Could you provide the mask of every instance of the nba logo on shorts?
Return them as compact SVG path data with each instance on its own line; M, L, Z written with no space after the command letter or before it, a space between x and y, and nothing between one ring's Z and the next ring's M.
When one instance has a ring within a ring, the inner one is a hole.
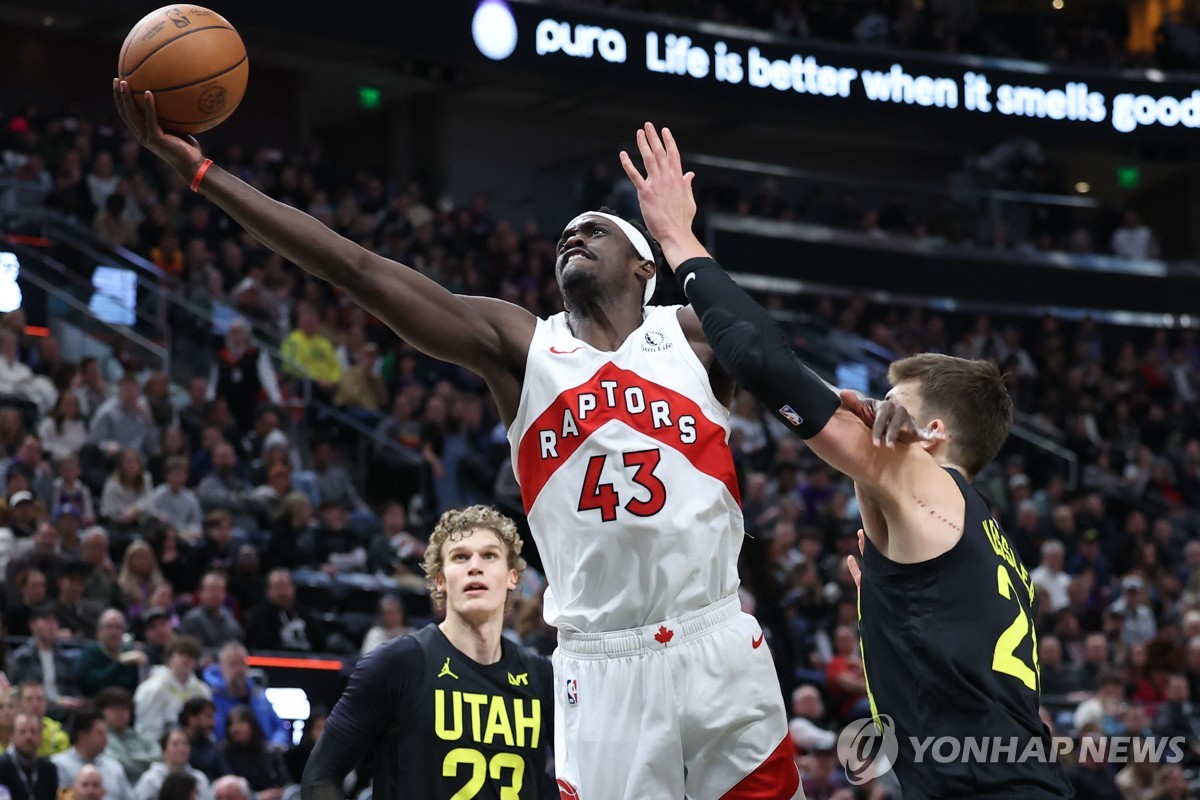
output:
M572 678L566 680L565 685L567 703L572 706L577 706L579 702L577 680Z

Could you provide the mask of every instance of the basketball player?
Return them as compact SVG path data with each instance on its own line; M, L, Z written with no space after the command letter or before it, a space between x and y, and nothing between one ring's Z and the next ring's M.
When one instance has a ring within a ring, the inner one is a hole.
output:
M118 110L141 142L264 244L313 274L335 284L424 353L471 369L486 380L509 432L513 464L548 580L544 617L560 631L555 665L555 767L562 794L594 800L629 798L791 798L800 794L778 679L757 622L740 611L736 564L744 532L733 460L727 444L732 383L718 365L694 312L688 307L648 307L658 262L648 237L622 218L588 211L568 223L558 243L556 273L568 311L546 320L497 299L454 295L418 272L364 250L306 214L268 198L204 158L196 142L162 133L148 92L144 112L135 108L126 83L113 81Z
M891 364L889 402L904 406L916 422L945 437L886 447L873 446L873 433L856 412L797 359L767 313L729 278L691 232L696 207L691 189L692 173L683 174L679 152L670 132L648 125L636 135L647 176L643 177L625 152L620 161L637 189L643 215L700 319L723 367L800 435L819 457L854 480L866 532L860 588L861 645L872 714L882 729L881 714L893 717L900 750L896 771L906 798L1064 798L1073 794L1060 765L1017 759L1035 739L1047 755L1052 752L1049 734L1039 717L1039 680L1032 610L1035 590L1011 543L969 482L998 452L1011 426L1012 405L995 364L936 355L920 355ZM916 765L911 737L990 737L1018 744L1010 763L956 762ZM883 412L876 419L882 432L892 420Z
M548 659L530 654L502 636L507 601L526 565L520 555L522 543L513 522L490 507L476 506L443 513L430 538L424 565L434 603L447 609L444 621L379 646L356 665L346 690L331 713L303 774L303 800L343 800L343 781L367 752L376 751L373 796L386 800L461 797L536 800L546 777L546 750L550 743L552 670Z

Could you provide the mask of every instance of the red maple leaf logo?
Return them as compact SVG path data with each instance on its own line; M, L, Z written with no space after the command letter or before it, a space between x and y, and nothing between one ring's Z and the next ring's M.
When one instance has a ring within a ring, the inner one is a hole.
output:
M658 633L654 636L655 640L664 645L670 642L674 634L673 630L668 629L664 626L660 625Z

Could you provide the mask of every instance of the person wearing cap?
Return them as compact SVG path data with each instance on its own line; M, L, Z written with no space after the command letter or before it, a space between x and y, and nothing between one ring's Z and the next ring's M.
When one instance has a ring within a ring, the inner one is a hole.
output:
M1157 633L1157 623L1153 612L1144 596L1144 581L1140 575L1132 573L1125 576L1121 582L1121 596L1109 606L1109 611L1124 618L1121 628L1121 641L1127 645L1146 644L1153 640Z
M27 489L21 489L11 493L7 499L8 521L8 529L13 537L17 539L25 539L31 537L36 529L39 516L39 509L33 493Z
M379 349L376 343L369 341L362 345L357 355L357 361L342 373L334 399L334 405L345 410L357 419L372 427L380 421L382 411L387 407L389 397L387 388L377 369Z
M65 556L76 557L80 554L81 543L79 537L79 531L83 512L75 505L70 503L64 503L55 508L51 520L57 529L60 550Z
M58 592L57 615L61 629L70 632L70 638L79 639L91 639L96 635L98 622L103 607L91 600L86 599L83 594L86 579L91 570L89 565L77 559L73 559L65 562L57 578Z
M143 611L139 619L139 628L138 639L142 644L142 650L146 653L149 665L153 667L165 664L166 660L166 650L175 634L172 614L164 608L157 606L150 606Z
M223 347L218 351L208 379L208 400L220 395L227 399L241 433L245 434L253 428L256 412L262 402L267 401L278 406L283 400L274 368L267 353L253 344L246 320L240 317L230 321Z
M124 689L132 694L138 686L142 670L148 666L148 659L145 653L125 641L127 622L124 614L115 609L108 609L100 616L96 640L81 650L76 665L76 676L85 696L92 697L105 687L116 687Z
M13 684L29 681L36 681L44 687L47 700L52 704L67 710L78 708L82 703L80 690L76 679L74 661L67 653L59 637L59 627L55 604L44 603L33 610L30 621L31 637L11 654L8 673Z
M103 716L108 735L108 742L104 751L105 755L117 761L124 769L129 783L135 784L142 774L154 763L161 759L162 751L158 742L138 732L132 725L134 702L129 692L119 687L107 687L98 692L92 700Z

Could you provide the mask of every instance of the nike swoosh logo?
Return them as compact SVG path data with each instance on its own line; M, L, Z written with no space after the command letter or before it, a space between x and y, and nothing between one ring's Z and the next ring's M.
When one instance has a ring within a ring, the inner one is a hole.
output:
M560 350L552 346L549 349L551 353L556 354L562 355L571 354L583 348L582 346L578 346L570 350Z
M757 638L752 640L752 645L754 649L758 649L762 645L764 638L764 634L760 633L760 634Z
M687 288L689 283L696 278L696 273L692 271L685 279L683 284L683 288L686 295Z

